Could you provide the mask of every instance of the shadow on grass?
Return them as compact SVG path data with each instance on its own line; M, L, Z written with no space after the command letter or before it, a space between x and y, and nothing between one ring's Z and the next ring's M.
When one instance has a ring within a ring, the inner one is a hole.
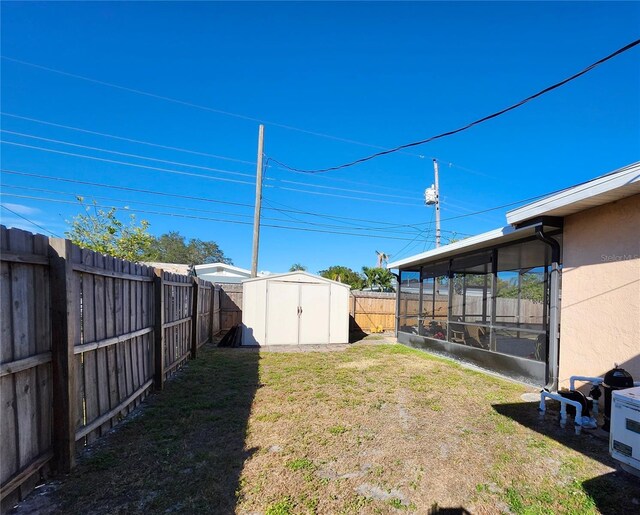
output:
M530 429L555 440L561 444L609 467L616 468L616 462L609 456L608 441L585 430L579 435L575 435L573 422L570 416L564 429L559 426L559 412L548 408L545 417L540 419L537 402L524 402L508 404L497 404L491 405L495 411ZM600 512L604 514L611 514L628 513L621 510L621 506L629 506L636 502L640 501L640 481L629 474L621 471L606 474L582 482L582 487L592 498ZM637 512L640 513L640 505Z
M430 515L471 515L471 512L461 507L452 508L436 507L431 508L428 513Z
M245 449L245 437L252 404L258 384L258 369L259 353L253 350L207 348L173 380L167 384L164 391L149 398L139 416L128 422L98 444L63 483L56 500L62 513L147 513L152 512L191 513L234 513L243 463L256 449Z
M349 317L349 343L353 343L361 340L368 335L356 322L353 316L351 314Z

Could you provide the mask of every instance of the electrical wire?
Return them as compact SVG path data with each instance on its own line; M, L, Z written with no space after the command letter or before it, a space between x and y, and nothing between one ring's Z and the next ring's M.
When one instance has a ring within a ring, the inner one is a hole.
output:
M297 209L268 198L268 203L273 207L264 209L270 209L284 213L289 212L314 216L326 219L341 221L339 220L347 220L373 223L386 226L386 229L403 228L411 227L412 228L417 229L420 224L400 224L389 222L367 219L343 217L312 212ZM440 232L453 233L468 236L472 236L471 234L443 229ZM277 208L272 204L276 204L289 209L283 209ZM267 201L263 196L263 201Z
M315 131L300 128L289 125L273 122L258 118L219 109L195 103L174 98L116 84L109 82L96 79L77 74L67 72L3 55L0 58L16 63L73 78L149 97L177 104L218 114L272 126L288 130L295 131L314 136L356 145L382 149L386 148L379 145L371 144ZM416 157L420 157L416 154L406 152L405 154Z
M187 149L140 140L110 134L71 126L18 115L0 111L0 115L28 121L50 126L61 128L118 140L160 148L168 150L186 153L200 156L246 164L255 166L255 161L249 161L236 158Z
M60 144L85 149L103 152L122 156L174 165L187 167L220 173L240 176L254 178L254 174L209 167L161 159L135 154L126 153L103 148L84 145L67 141L52 139L30 134L12 131L0 128L0 132L27 138L35 139L52 143Z
M127 166L134 167L171 174L201 178L212 180L236 183L254 186L256 183L238 180L193 173L162 168L113 160L94 156L90 156L63 151L40 147L2 140L0 143L43 151L53 153L75 157L122 165Z
M186 167L225 174L254 178L254 174L226 170L191 164L161 159L135 154L126 153L103 148L84 145L66 141L42 137L36 135L2 129L0 129L0 132L16 136L28 138L90 150L102 152L138 159L147 160L160 163ZM266 178L266 180L290 184L349 192L360 193L366 193L372 195L397 198L415 200L415 197L411 197L389 194L343 188L331 186L326 186L282 179L270 178Z
M52 236L60 238L60 236L36 223L24 216L9 208L4 204L0 204L0 206L16 216L26 221L36 227L52 235Z
M1 172L15 175L94 186L127 191L144 193L179 198L247 207L254 208L253 204L225 201L193 196L175 194L150 190L134 188L80 180L49 176L6 169L2 169ZM442 218L441 221L447 221L470 217L492 211L506 208L542 199L547 197L556 195L564 191L573 190L577 187L585 185L591 182L590 180L568 188L564 188L554 191L481 210L451 217ZM393 227L418 227L431 224L429 222L418 222L414 224L395 224L391 222L386 222L367 219L348 217L343 217L290 208L287 210L278 210L308 215L374 223L389 225ZM603 178L618 172L612 172L598 178ZM270 199L270 203L285 205ZM602 182L603 184L616 178L615 177Z
M144 145L211 158L231 161L249 165L255 165L255 161L249 161L213 154L187 149L119 136L76 127L43 120L0 111L0 115L33 122L46 125L114 139ZM331 178L320 175L321 178L335 181L387 190L398 192L411 193L409 190L398 190L398 188L393 188L341 178L331 177ZM449 165L471 173L486 176L486 174L467 168L461 166L451 162L445 162ZM295 174L308 175L289 170L283 167L276 166L271 168ZM426 156L418 156L423 158Z
M406 241L410 238L397 237L374 234L366 234L307 228L286 226L271 224L261 224L261 227L266 227L287 230L342 235L369 238ZM126 211L140 213L181 218L194 219L241 225L253 226L252 222L206 217L168 212L144 210L133 207L127 207ZM65 200L10 194L1 191L0 195L4 196L29 199L55 203L70 204L76 205L77 202ZM112 206L99 204L95 203L94 207L111 209L112 208L118 209L118 206Z
M476 120L456 129L449 131L417 141L405 144L389 149L384 150L362 158L336 166L318 169L304 169L293 167L272 158L274 162L292 171L310 174L324 173L347 168L386 155L398 152L404 149L421 145L465 131L475 126L502 115L519 107L578 78L592 70L601 64L627 51L640 44L640 38L628 44L605 57L595 62L578 72L554 84L543 89L508 107Z
M156 207L176 209L188 211L217 214L253 219L253 215L248 214L197 208L190 206L186 207L173 204L169 205L154 202L108 197L84 193L55 190L44 188L39 188L2 183L0 186L6 188L52 194L67 195L77 198L88 198L128 204L132 202L141 205ZM374 227L354 226L355 225L343 226L319 223L296 219L286 215L300 223L306 225L328 228L345 229L365 231L392 232L398 234L405 234L412 235L416 232L400 231L395 229ZM289 220L281 218L269 217L262 217L262 219L267 220L283 222L288 222Z
M255 182L250 182L207 175L150 166L120 161L74 153L42 147L34 146L6 140L2 140L0 143L37 150L69 156L134 167L166 173L207 179L208 180L221 181L254 186ZM410 204L377 199L365 198L304 190L296 188L283 187L266 184L265 187L315 195L335 197L372 203L376 203L393 204L405 206ZM414 208L421 204L413 204Z
M159 148L196 155L235 162L250 165L255 165L255 162L213 154L176 147L140 140L104 133L57 123L47 121L0 111L0 115L52 126L115 139L133 143L146 145ZM320 176L325 179L359 185L394 191L403 191L406 193L412 193L407 190L400 190L393 188L340 178ZM486 176L488 175L452 162L439 160L438 161L451 167L455 167L476 175ZM14 133L22 136L76 146L75 144L62 141L50 140L32 135L21 133ZM292 171L280 166L276 166L272 168L296 174L307 175L301 172ZM131 155L134 157L138 157L142 159L155 159L142 156ZM95 149L107 152L118 153L112 151L97 148ZM174 163L186 166L193 166L182 163ZM236 173L238 172L223 171L226 173ZM3 132L12 133L12 131L6 130ZM165 162L173 164L170 160ZM421 155L420 158L426 157Z

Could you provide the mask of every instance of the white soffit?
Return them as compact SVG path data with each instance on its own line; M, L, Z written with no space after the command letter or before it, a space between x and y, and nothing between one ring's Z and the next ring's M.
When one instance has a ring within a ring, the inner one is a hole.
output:
M640 162L636 162L613 172L582 184L571 187L540 200L510 211L506 213L507 223L514 225L519 224L527 220L543 216L550 216L563 217L640 193Z
M535 232L536 225L520 229L516 229L511 226L507 226L461 240L457 242L434 249L387 264L387 269L395 269L409 265L420 265L441 260L468 252L482 249L532 236Z

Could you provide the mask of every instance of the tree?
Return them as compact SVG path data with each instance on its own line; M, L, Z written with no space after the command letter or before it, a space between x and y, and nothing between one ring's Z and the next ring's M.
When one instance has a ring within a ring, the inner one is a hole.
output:
M365 286L373 290L382 291L394 291L393 286L392 288L393 274L388 269L375 267L369 267L363 266L362 270L365 277Z
M154 241L154 237L148 233L149 221L142 220L137 224L135 216L131 213L128 226L116 217L116 208L112 208L107 211L97 208L95 202L91 205L85 205L83 197L76 197L84 209L83 213L76 215L72 220L67 222L72 228L64 234L76 245L118 258L136 262L144 260L150 251Z
M306 271L307 269L308 268L299 263L295 263L289 268L289 272L300 271Z
M544 299L544 275L540 273L526 273L521 275L520 298L542 303ZM515 278L508 281L502 280L498 280L498 296L508 298L518 298L518 282Z
M148 256L148 261L158 261L162 262L187 264L192 266L207 263L220 262L228 264L232 264L232 260L226 257L224 253L214 241L203 241L199 239L190 239L187 243L185 237L176 231L171 231L156 238L152 248Z
M350 285L352 289L361 289L364 282L363 277L357 272L345 266L332 266L324 270L319 271L319 275L328 279L344 283Z

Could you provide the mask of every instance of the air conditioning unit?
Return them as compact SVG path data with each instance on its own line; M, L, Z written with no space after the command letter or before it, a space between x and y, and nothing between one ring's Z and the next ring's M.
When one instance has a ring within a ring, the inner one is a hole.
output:
M626 389L614 391L612 397L611 418L610 439L609 448L611 456L621 463L623 469L633 474L640 476L640 386Z

